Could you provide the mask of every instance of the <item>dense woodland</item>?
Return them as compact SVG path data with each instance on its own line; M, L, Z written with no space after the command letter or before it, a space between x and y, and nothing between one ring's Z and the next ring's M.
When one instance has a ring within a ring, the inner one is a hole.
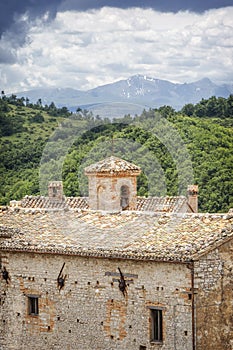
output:
M233 207L233 107L233 95L226 99L213 97L207 100L202 100L195 105L187 104L179 112L168 106L143 111L141 115L133 117L129 115L112 120L102 119L85 110L78 109L76 113L70 113L67 107L57 108L54 103L43 106L40 99L33 105L28 99L18 98L15 94L7 98L3 91L0 100L0 205L7 205L11 199L20 199L26 195L46 194L47 180L63 180L65 195L70 196L87 195L87 180L83 173L85 166L112 154L133 162L141 166L143 171L138 180L138 195L143 196L177 195L185 194L187 183L192 182L199 185L199 210L205 212L225 212Z

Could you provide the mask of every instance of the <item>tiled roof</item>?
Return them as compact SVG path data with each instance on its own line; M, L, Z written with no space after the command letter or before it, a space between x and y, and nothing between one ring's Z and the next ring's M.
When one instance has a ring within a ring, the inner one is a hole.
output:
M114 156L111 156L100 161L85 168L85 173L86 175L91 174L110 174L131 173L135 173L135 175L139 175L141 171L140 167L122 159L118 158Z
M117 258L188 262L197 255L225 242L233 237L233 214L167 214L123 211L115 214L97 212L86 210L79 210L27 209L10 208L0 211L0 242L0 249L9 250L66 254L85 256ZM8 233L12 231L12 237Z
M64 201L59 201L42 196L25 196L20 202L20 207L25 208L36 208L59 209L65 208L78 209L88 209L88 197L64 197ZM180 212L186 209L187 198L184 196L178 196L170 197L137 197L137 210L140 211L163 212Z
M25 196L20 202L20 207L25 208L39 208L56 209L60 209L68 207L68 208L87 209L88 209L88 198L86 197L64 197L64 200L59 201L54 199L50 199L49 197L39 196Z
M187 199L185 196L175 196L171 197L168 196L164 197L147 197L149 198L141 197L137 197L137 210L143 211L160 212L180 212L186 209Z
M88 197L66 197L66 206L73 209L87 209L89 208L88 203Z

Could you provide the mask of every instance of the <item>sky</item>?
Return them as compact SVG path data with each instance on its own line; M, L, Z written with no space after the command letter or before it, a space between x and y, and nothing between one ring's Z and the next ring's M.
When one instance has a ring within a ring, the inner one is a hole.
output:
M0 89L6 93L14 93L43 87L57 87L64 88L68 87L80 90L86 90L138 74L179 83L195 81L207 77L217 84L233 84L233 0L162 0L113 0L109 1L99 0L0 0Z

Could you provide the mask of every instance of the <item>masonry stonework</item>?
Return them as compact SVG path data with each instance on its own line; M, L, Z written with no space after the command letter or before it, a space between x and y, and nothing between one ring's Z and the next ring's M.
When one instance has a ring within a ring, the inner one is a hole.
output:
M196 298L197 332L197 350L212 350L214 345L214 350L233 350L233 281L232 277L233 255L233 244L232 240L218 248L203 256L195 264L196 279L195 279L198 292Z
M177 264L149 262L145 265L143 261L136 261L109 259L97 259L68 256L43 254L7 253L1 258L10 275L9 285L2 280L2 319L3 325L2 350L30 349L51 350L61 349L104 350L114 349L129 350L139 349L143 346L148 350L164 349L169 350L176 349L183 350L192 348L191 339L192 325L191 314L191 302L189 296L191 285L190 272L185 264ZM163 344L150 343L150 308L154 306L162 307L164 311L163 328ZM39 312L38 316L28 315L28 298L31 294L39 297ZM118 266L124 274L127 285L127 293L125 297L119 289L119 279ZM65 263L63 273L65 277L65 286L59 291L57 284L57 279L61 266Z
M86 168L84 173L88 176L89 198L89 205L90 209L95 210L115 211L126 210L136 210L137 206L137 177L141 171L139 167L124 160L111 156Z
M115 177L109 176L110 177L102 176L89 176L89 199L88 203L91 209L95 210L118 211L122 210L121 195L121 190L123 186L128 188L128 200L126 205L127 209L135 210L137 206L137 189L136 178L132 176L122 176Z

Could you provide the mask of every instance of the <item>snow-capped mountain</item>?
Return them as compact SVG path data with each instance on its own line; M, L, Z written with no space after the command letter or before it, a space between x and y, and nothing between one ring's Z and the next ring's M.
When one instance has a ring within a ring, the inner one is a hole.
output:
M220 97L227 97L233 93L233 85L217 85L207 78L191 83L179 84L142 75L136 75L124 80L120 80L114 83L103 85L87 91L82 91L69 88L49 88L33 90L17 93L17 97L28 97L30 101L34 103L40 98L43 104L49 104L53 101L58 107L65 106L74 111L79 107L91 110L96 114L103 116L115 116L127 114L134 114L139 113L145 108L157 108L164 105L168 105L178 110L188 103L198 103L202 98L206 99L212 96Z

